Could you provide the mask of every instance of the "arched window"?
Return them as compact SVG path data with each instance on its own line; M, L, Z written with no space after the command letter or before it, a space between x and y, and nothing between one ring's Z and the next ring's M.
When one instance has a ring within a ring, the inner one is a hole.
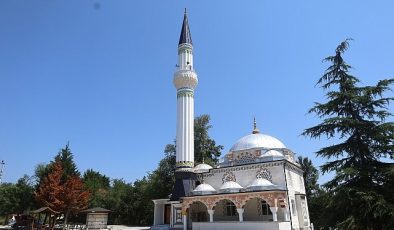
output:
M272 213L269 207L269 206L265 200L261 200L261 204L260 202L261 208L261 215L272 215Z
M225 211L224 215L227 216L236 216L237 214L236 207L234 203L230 201L226 201L225 206L224 213Z

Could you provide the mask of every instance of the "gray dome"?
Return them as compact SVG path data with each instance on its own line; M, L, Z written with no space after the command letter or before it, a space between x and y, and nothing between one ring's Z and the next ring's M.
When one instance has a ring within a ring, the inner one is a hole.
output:
M249 149L258 148L265 148L269 149L282 148L286 148L286 147L282 142L275 138L271 136L259 133L255 133L243 137L238 140L232 147L230 150L230 152Z
M209 172L210 169L212 169L212 166L209 165L204 163L202 163L198 165L194 168L194 172L197 173Z
M212 186L208 184L203 183L199 185L193 190L193 194L196 195L204 195L216 193L216 191Z

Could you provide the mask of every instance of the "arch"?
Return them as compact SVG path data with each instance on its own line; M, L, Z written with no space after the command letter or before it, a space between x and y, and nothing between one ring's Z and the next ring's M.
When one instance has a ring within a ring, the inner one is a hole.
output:
M189 205L189 212L190 218L192 222L207 222L209 219L207 208L207 207L203 202L199 201L195 201Z
M259 197L253 197L255 198L248 199L245 204L244 207L244 217L243 217L245 221L271 221L273 220L273 216L271 211L270 208L271 207L268 203L268 202L263 199Z
M239 216L237 211L237 207L235 203L230 199L225 198L219 200L215 203L214 208L215 211L213 215L213 220L216 221L239 221Z
M199 198L195 199L185 200L182 204L182 211L186 212L186 210L190 208L190 206L194 203L198 203L196 202L202 203L205 207L205 208L209 209L209 207L204 201L204 199L197 199Z
M241 203L241 207L244 208L244 207L249 200L256 198L260 198L262 200L266 201L269 206L273 207L277 206L275 204L276 195L275 197L274 195L269 193L267 194L255 193L251 193L243 199Z

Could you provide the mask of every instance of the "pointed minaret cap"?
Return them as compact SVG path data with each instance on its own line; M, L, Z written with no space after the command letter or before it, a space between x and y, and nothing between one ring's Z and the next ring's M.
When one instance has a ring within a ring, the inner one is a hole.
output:
M258 130L257 125L255 117L254 118L254 128L252 132L252 134L255 134L260 133L259 128Z
M183 23L182 28L178 45L184 44L188 44L193 45L191 35L188 22L187 11L185 7L185 9Z

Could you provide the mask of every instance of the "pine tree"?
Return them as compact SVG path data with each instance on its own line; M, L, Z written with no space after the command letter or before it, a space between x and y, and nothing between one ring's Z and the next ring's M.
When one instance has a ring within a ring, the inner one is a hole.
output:
M78 170L73 158L73 153L72 153L68 142L65 147L60 150L59 152L55 157L55 161L57 160L61 162L63 170L63 175L62 179L64 180L68 177L72 176L76 176L80 177L80 173Z
M323 148L316 152L317 156L331 160L320 167L323 173L334 171L336 173L333 179L324 185L330 193L332 199L328 202L327 209L331 210L329 218L332 224L341 229L390 229L394 224L394 193L392 180L394 168L393 164L382 161L385 156L393 159L394 147L394 123L385 121L392 116L388 109L389 102L394 99L383 95L390 90L389 86L393 83L394 79L381 80L374 86L358 86L360 80L350 74L351 66L344 61L342 54L348 49L349 39L343 42L336 48L336 55L328 57L324 60L332 63L317 83L326 91L327 103L317 103L308 113L314 113L323 121L319 124L305 130L302 134L314 138L328 137L326 139L334 139L340 142Z
M56 211L63 213L65 216L64 226L66 226L70 214L75 214L87 207L90 197L90 193L84 189L84 185L82 180L78 175L74 175L64 178L64 171L60 159L56 159L50 166L51 167L47 176L43 178L41 183L35 192L35 197L38 202L44 206L47 206Z

